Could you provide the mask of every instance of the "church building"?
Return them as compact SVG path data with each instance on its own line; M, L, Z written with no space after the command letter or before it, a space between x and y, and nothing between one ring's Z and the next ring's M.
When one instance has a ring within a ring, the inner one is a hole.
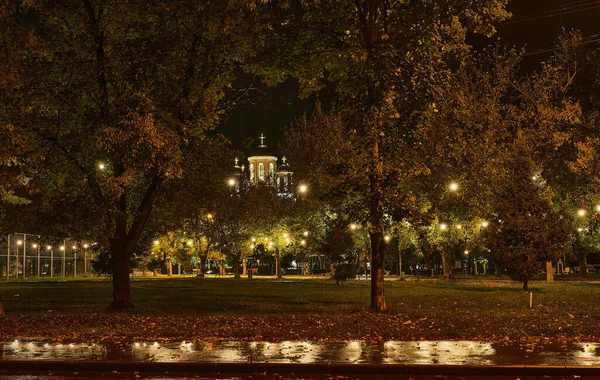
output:
M239 160L236 157L235 165L240 177L240 182L249 184L249 186L257 186L261 185L274 187L281 198L293 198L294 193L293 189L292 178L293 174L285 156L281 158L281 163L278 167L278 158L275 152L265 144L266 137L261 133L260 140L260 144L251 150L248 160L248 167L238 165Z

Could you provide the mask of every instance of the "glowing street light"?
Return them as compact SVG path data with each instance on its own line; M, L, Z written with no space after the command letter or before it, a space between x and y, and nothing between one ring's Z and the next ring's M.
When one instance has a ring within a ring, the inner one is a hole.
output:
M236 185L236 183L237 183L235 179L231 178L228 181L228 185L232 187Z
M389 235L385 235L384 238L384 240L386 243L390 241L390 239L391 239Z
M289 234L288 233L284 233L283 236L283 237L287 239L289 236Z
M441 224L439 225L441 226L439 226L441 230L446 230L448 226L446 225L448 224L443 223Z
M308 186L305 184L301 184L298 188L299 193L303 194L307 192L308 190Z
M600 212L600 205L597 205L596 207L596 211Z
M188 240L187 244L188 246L192 246L193 245L193 241L192 240Z
M158 240L154 240L153 243L156 247L157 246L160 244L160 241Z
M60 246L60 250L63 251L65 251L65 246L63 245L64 246Z
M21 241L20 239L18 242L17 240L17 245L21 246L23 243L22 239Z
M52 249L52 246L49 245L45 248L49 251Z
M583 217L586 215L586 210L582 209L579 209L577 213L578 213L578 216Z
M456 229L460 229L458 230L462 229L462 225L461 224L457 224L459 225L456 225Z
M355 230L357 229L357 225L355 223L351 223L353 224L350 224L350 228L351 230Z
M487 221L483 221L481 225L483 228L487 228L489 226L489 222Z
M32 244L32 248L36 249L38 246L37 244Z
M450 183L449 187L450 191L453 191L454 192L458 190L459 186L456 182L451 182L453 183Z
M300 242L301 245L306 245L306 242L303 238Z
M208 220L212 220L213 219L213 215L210 213L209 212L206 216Z
M309 234L309 232L308 231L304 231L303 234L303 236L307 237Z
M465 250L464 253L465 255L469 255L469 251L467 250Z
M104 163L99 163L98 166L99 170L105 170L106 167Z
M84 244L84 246L82 246L86 249L90 247L89 246L88 244Z

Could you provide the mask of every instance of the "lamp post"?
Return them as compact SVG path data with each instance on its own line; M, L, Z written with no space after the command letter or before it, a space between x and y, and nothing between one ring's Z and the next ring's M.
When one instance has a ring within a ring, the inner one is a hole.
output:
M54 266L53 248L53 247L49 245L45 248L49 251L50 251L50 277L53 278Z
M39 245L34 243L31 247L37 250L37 276L39 279L40 275L40 250ZM38 237L38 242L39 240L39 235Z
M17 242L16 253L15 258L16 256L16 271L15 278L18 278L18 271L19 259L18 261L19 253L19 247L24 244L22 240L18 240ZM22 267L24 273L24 266L23 268ZM24 265L24 260L23 263Z
M88 244L84 244L84 275L87 275L87 251L89 247L89 245Z
M75 278L77 274L76 272L77 266L77 264L76 266L77 260L77 246L75 245L71 248L73 248L73 254L74 258L73 267L73 272Z
M62 277L66 277L65 269L66 253L66 249L65 245L66 241L64 239L63 241L63 245L59 247L62 252L62 261L61 265L62 273Z

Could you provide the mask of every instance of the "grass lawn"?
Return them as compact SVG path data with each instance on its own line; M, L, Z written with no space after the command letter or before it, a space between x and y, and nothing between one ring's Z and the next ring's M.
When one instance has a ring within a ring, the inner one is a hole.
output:
M100 342L108 340L126 342L137 340L202 340L233 339L278 341L283 340L335 340L356 339L417 340L458 339L496 341L600 341L600 282L573 281L552 283L531 282L534 308L529 309L529 295L520 289L520 284L508 281L475 279L447 281L386 281L387 314L369 312L370 281L351 281L339 286L330 280L316 280L212 279L187 278L183 279L137 279L132 282L136 310L114 314L104 310L110 301L111 285L109 281L72 280L65 282L0 282L0 288L6 316L0 320L0 340L18 339Z

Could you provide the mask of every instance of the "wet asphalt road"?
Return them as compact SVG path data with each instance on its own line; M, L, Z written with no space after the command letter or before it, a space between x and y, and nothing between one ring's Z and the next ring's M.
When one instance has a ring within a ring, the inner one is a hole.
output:
M232 380L349 380L353 379L362 380L458 380L460 379L469 380L483 379L486 380L523 380L546 379L551 380L596 379L600 379L600 376L563 377L545 376L455 376L433 375L421 375L417 376L409 375L383 376L363 375L357 376L347 375L343 376L331 375L311 375L309 374L296 377L292 376L253 374L251 375L245 374L237 376L233 375L222 376L214 375L179 374L176 376L171 376L167 374L148 374L116 373L112 372L106 373L55 373L51 374L45 373L12 373L0 372L0 380L73 380L96 379L109 379L122 380L131 379L158 380L209 379Z

